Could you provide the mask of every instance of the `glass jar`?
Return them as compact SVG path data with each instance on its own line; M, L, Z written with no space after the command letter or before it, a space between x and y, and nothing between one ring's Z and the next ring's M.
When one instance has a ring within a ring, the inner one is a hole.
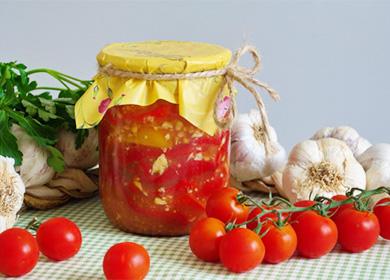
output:
M208 197L216 190L227 186L229 182L229 130L218 127L214 119L214 105L219 92L224 89L223 77L218 76L191 80L147 81L140 79L112 76L100 72L95 78L95 82L76 104L76 121L79 127L86 128L99 123L99 133L100 175L99 182L101 199L105 213L113 224L122 230L138 234L172 236L187 234L192 224L205 216L205 205ZM230 59L230 51L218 46L199 43L166 41L107 46L98 56L99 65L103 66L111 63L118 69L140 73L184 73L218 69L227 65Z

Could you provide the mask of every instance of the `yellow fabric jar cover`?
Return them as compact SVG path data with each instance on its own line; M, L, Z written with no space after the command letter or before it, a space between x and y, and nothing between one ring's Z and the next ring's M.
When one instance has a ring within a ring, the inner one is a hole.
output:
M217 131L217 125L214 120L214 105L218 94L224 83L223 76L219 76L182 80L144 80L111 76L99 72L94 78L94 82L76 103L75 114L77 128L90 128L97 125L102 119L106 111L113 106L126 105L134 105L147 106L161 99L179 105L179 114L195 126L212 136ZM115 69L138 73L161 74L178 74L223 69L229 64L231 57L231 51L220 46L205 43L170 41L148 41L137 43L114 43L103 48L97 57L98 62L101 67L109 65ZM225 86L224 91L228 91Z

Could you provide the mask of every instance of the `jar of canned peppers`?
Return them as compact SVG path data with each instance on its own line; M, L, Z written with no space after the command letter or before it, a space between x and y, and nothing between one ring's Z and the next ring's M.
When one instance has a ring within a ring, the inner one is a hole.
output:
M92 85L78 101L75 110L77 127L82 128L99 127L100 179L100 195L104 210L110 221L119 228L132 233L169 236L186 234L193 223L205 216L205 204L208 197L216 190L227 186L229 179L229 130L218 126L215 117L215 104L220 91L226 91L222 76L216 76L186 79L169 78L161 79L150 79L150 75L160 75L181 74L222 69L228 65L231 57L230 51L220 46L202 43L169 41L149 41L138 43L117 43L106 46L97 56L100 71L95 77Z

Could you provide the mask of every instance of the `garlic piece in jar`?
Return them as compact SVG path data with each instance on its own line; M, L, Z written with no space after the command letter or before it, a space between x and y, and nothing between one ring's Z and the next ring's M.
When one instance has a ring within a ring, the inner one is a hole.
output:
M151 172L152 175L157 174L161 175L162 174L163 174L168 167L169 164L167 158L163 152L153 163L152 167Z
M13 226L16 220L16 216L18 212L21 208L23 203L23 198L25 190L25 186L19 174L15 171L14 166L14 159L0 156L0 232L1 232Z
M363 168L355 158L347 145L342 141L332 138L325 138L317 140L306 140L296 145L292 150L289 156L288 162L283 173L283 178L282 191L291 202L302 200L312 199L316 196L324 196L330 198L334 195L339 194L343 194L351 188L357 188L366 189L366 176Z
M242 182L262 178L269 176L275 172L282 169L286 161L286 153L283 147L279 144L275 130L270 126L269 136L271 143L275 150L275 152L267 156L264 143L264 132L261 126L262 122L260 112L257 110L252 110L247 114L242 114L236 117L231 128L231 143L230 166L230 170L231 174L236 180Z
M311 139L316 140L324 138L334 138L345 142L351 150L356 158L359 156L372 145L369 141L359 135L359 134L354 128L347 126L341 126L337 127L326 127L321 129L315 133Z

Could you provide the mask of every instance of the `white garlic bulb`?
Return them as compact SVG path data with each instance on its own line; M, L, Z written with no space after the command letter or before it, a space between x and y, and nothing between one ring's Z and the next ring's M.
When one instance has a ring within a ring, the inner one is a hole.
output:
M311 139L316 140L324 138L335 138L345 142L351 150L356 158L360 155L371 146L372 146L370 142L364 138L360 136L358 132L354 128L347 126L340 126L338 127L326 127L321 129L315 133Z
M63 154L66 167L77 168L81 169L86 170L95 166L98 162L99 157L98 146L98 133L96 127L88 130L88 137L84 141L81 147L77 150L75 144L76 134L70 131L66 130L61 130L58 137L58 141L56 146Z
M342 194L351 188L357 187L365 190L366 180L364 169L354 157L348 146L342 141L332 138L325 138L317 140L306 140L296 145L291 152L286 166L283 173L283 192L292 203L298 200L312 199L317 195L324 196L329 198L336 194Z
M11 132L17 139L18 148L22 152L23 156L23 160L21 165L18 170L26 187L46 184L48 182L52 179L55 173L52 167L47 164L47 159L50 153L45 149L39 146L34 139L30 136L18 125L14 124L11 128Z
M358 160L366 171L367 189L371 190L383 186L390 187L390 144L385 144L383 143L374 145L365 151L363 154L358 157ZM383 197L385 195L374 196L373 200L377 200Z
M23 197L25 190L25 186L21 178L14 168L14 159L0 156L0 232L1 232L13 226L16 220L17 211L18 212L22 206L23 202Z
M286 153L284 149L277 141L277 136L275 130L270 126L269 136L271 143L275 150L273 154L267 155L265 150L264 141L264 132L261 127L261 116L259 111L255 110L251 110L249 114L242 114L236 117L233 123L231 131L231 139L230 170L232 176L238 181L242 182L261 178L269 176L278 170L282 169L286 161Z

